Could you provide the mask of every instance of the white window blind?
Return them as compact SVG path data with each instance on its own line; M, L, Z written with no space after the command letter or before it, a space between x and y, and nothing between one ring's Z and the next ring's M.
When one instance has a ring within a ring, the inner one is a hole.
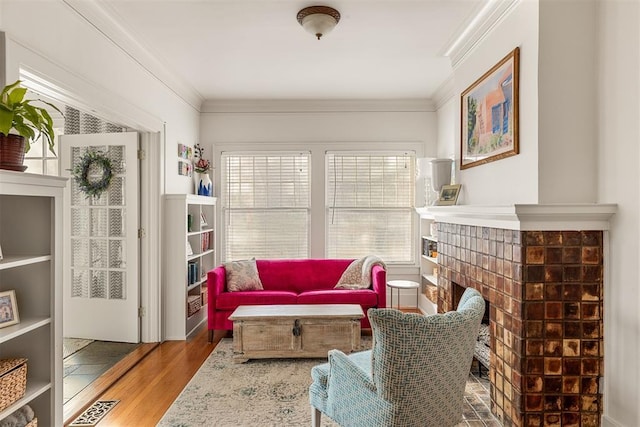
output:
M226 261L251 258L307 258L309 254L310 180L310 153L282 153L223 153L222 158L223 172L223 212L226 224L224 256Z
M326 158L327 254L328 258L358 258L372 253L391 263L415 263L414 217L413 213L415 168L415 153L390 154L334 152L328 152Z

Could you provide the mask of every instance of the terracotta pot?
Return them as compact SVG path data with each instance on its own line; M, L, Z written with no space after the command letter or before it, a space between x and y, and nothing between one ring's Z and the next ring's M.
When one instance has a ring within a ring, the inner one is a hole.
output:
M6 135L0 133L0 169L4 169L18 171L24 171L27 167L23 165L25 150L25 144L24 137L12 134Z

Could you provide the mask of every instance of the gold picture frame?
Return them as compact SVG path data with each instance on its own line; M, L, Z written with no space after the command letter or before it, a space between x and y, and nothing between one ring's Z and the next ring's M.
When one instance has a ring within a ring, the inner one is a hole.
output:
M460 168L465 169L519 154L519 139L518 135L519 117L519 48L515 48L461 94L461 147Z
M452 185L443 185L440 192L438 201L437 202L437 206L443 206L456 205L459 194L461 188L461 184L454 184Z

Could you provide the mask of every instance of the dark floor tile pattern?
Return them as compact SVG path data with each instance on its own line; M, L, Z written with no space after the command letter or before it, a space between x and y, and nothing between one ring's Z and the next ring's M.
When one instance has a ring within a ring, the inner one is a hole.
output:
M469 377L466 388L464 400L465 400L463 412L463 421L454 427L502 427L500 421L491 413L490 384L489 380L486 376L478 377L472 373Z
M64 359L63 366L64 373L63 380L63 403L67 402L118 362L130 352L137 347L137 344L97 341L95 341L75 353Z

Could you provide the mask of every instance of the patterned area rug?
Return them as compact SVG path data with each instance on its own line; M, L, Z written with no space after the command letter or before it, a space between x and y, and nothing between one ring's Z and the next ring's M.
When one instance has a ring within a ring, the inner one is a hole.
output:
M311 421L311 412L308 396L308 389L311 383L310 371L313 366L326 362L326 359L276 359L252 360L243 364L233 364L232 339L224 338L217 346L159 422L158 427L193 427L214 426L225 427L278 426L309 426ZM487 380L479 380L471 374L465 392L464 420L457 427L481 426L498 427L502 425L491 415ZM328 418L322 416L322 426L338 426ZM371 337L364 336L362 340L363 347L371 347Z
M243 364L233 364L232 339L224 338L217 346L159 422L158 427L244 426L309 426L311 421L308 389L312 381L310 374L312 367L321 363L325 363L327 359L273 359L251 360ZM337 426L324 416L321 422L323 426ZM363 337L363 344L371 342Z

